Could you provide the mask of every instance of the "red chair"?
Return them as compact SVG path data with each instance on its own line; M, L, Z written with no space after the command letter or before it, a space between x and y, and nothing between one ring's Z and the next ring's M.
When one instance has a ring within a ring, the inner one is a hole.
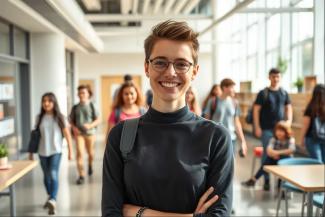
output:
M263 154L264 149L263 148L262 146L257 146L259 147L254 147L253 154L253 160L251 174L251 178L254 174L256 163L256 158L261 158Z

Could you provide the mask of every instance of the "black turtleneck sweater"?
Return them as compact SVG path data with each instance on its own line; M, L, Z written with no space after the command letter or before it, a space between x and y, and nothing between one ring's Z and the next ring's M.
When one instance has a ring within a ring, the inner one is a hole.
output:
M140 118L137 134L133 149L129 155L125 164L119 148L121 134L124 122L117 124L111 131L109 135L104 156L103 167L102 210L102 216L117 217L123 216L122 210L123 204L131 204L139 206L145 206L151 209L165 212L184 213L193 213L201 196L212 185L215 189L214 194L220 195L218 200L206 213L195 216L230 216L232 204L233 155L230 135L225 128L198 116L189 111L188 106L173 113L162 113L150 108L146 114Z

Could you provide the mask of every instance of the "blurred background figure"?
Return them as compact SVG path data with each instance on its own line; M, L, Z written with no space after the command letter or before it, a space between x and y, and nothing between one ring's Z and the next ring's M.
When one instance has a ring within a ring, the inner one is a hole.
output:
M146 93L146 105L148 109L150 106L151 106L153 97L153 94L151 89L148 89Z
M112 127L113 127L118 123L121 121L129 119L136 118L144 114L146 110L143 106L143 97L141 93L137 87L131 82L126 82L119 88L119 92L118 92L115 104L113 105L113 109L108 119L108 123L107 136Z
M190 86L186 93L186 102L190 110L191 111L197 115L201 116L202 112L198 102L197 92L195 88L191 86Z
M216 84L214 84L211 89L209 93L204 100L202 104L202 112L203 110L202 116L205 117L204 110L205 112L207 104L210 99L215 100L216 100L216 97L220 97L222 93L222 91L220 87L220 85ZM210 110L215 110L215 108L211 108ZM210 104L213 105L215 105L215 103Z

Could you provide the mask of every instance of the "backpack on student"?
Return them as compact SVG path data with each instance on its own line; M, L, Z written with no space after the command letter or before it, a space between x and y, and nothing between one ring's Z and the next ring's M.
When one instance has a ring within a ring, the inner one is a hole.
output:
M249 109L247 114L245 118L245 122L248 124L253 124L253 110L254 102L253 104ZM268 87L267 87L263 89L263 102L264 104L267 99L268 99L269 89ZM284 89L280 87L279 89L281 94L284 96L286 95L286 93Z
M323 142L325 142L325 120L323 123L319 117L315 117L312 124L313 124L312 127L312 134L314 138L319 140Z
M72 109L71 120L73 124L76 124L75 119L76 119L75 115L76 117L76 112L77 106L80 104L77 104L73 106ZM96 116L96 114L94 105L91 101L90 104L92 114L92 118L93 122L97 117Z
M122 131L121 135L120 144L120 151L121 151L124 162L126 162L128 154L132 151L134 144L137 132L140 116L139 118L129 119L130 120L125 120Z
M212 101L210 105L210 114L209 112L210 116L210 118L211 120L216 110L218 101L218 97L214 97L213 96Z
M119 123L120 121L120 116L122 111L121 108L116 108L114 112L115 112L115 114L114 118L115 124ZM145 114L146 113L146 109L142 107L140 107L139 112L141 116Z

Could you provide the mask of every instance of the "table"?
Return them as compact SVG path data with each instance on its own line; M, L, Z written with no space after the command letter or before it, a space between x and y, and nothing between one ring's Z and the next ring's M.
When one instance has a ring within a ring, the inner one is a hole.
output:
M25 160L27 161L11 161L8 163L12 165L12 168L11 168L7 170L0 170L0 192L0 196L9 196L10 198L10 212L12 217L16 216L15 201L15 182L22 178L24 176L34 168L37 166L38 162L36 161L29 161ZM5 192L1 193L4 189L8 188L9 186L9 192Z
M283 180L288 182L296 186L305 192L307 192L307 199L308 197L307 206L307 216L313 216L313 192L325 192L325 180L324 176L325 166L324 164L321 165L269 165L262 167L265 171L273 174L279 177Z

